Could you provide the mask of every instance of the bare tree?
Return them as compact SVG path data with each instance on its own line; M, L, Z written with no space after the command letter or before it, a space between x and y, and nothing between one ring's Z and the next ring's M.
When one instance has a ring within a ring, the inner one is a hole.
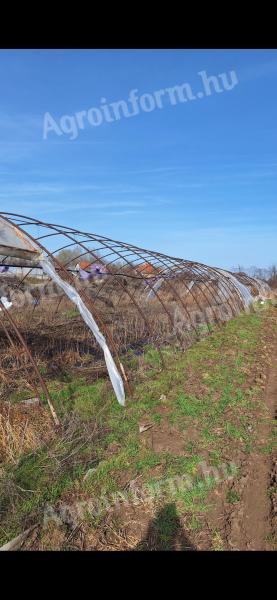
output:
M271 287L277 288L277 267L276 265L272 265L269 269L269 275L268 282Z

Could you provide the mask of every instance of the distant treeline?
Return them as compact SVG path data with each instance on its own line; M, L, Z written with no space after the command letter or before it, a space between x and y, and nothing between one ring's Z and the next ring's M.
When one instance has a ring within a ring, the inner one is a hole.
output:
M251 277L255 277L266 281L273 287L277 287L277 266L273 265L267 268L261 268L254 266L248 268L241 266L243 265L239 265L230 269L234 272L240 272L245 273Z

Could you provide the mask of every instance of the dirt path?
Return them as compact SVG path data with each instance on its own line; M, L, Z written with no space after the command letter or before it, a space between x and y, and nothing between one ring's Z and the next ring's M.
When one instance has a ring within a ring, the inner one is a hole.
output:
M277 463L276 457L259 452L254 452L242 463L240 480L234 483L234 490L240 496L240 501L226 517L225 525L227 548L234 550L274 550L274 538L276 534L276 497ZM276 419L277 411L277 334L273 332L274 338L271 353L272 359L267 369L267 381L264 398L266 406L272 419ZM270 434L270 421L260 423L258 434L261 442L266 442ZM275 318L272 322L277 322Z

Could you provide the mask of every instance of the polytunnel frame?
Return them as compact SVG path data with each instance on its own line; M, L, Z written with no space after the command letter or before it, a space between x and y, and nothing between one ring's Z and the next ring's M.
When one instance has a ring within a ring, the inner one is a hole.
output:
M37 219L14 213L0 212L0 218L30 240L48 257L65 282L74 288L105 335L112 350L116 365L122 374L128 393L132 394L132 390L119 356L117 349L108 326L103 320L95 306L95 302L108 281L117 281L123 290L118 302L119 305L123 295L127 294L148 328L151 329L148 319L135 296L122 281L121 277L130 277L142 281L160 304L170 323L174 327L174 321L161 296L155 288L157 278L162 279L162 283L166 282L174 298L182 308L192 328L196 329L189 312L173 281L177 277L185 287L186 293L191 295L203 316L209 329L210 323L201 307L192 286L187 285L189 273L197 283L203 284L204 290L200 287L200 293L213 313L215 323L221 323L220 319L216 316L214 307L221 304L215 296L220 295L229 306L233 316L245 307L238 289L220 270L200 263L177 258L98 235L81 231L74 228L47 223ZM115 258L104 265L111 278L105 278L98 290L94 300L87 295L84 289L76 289L76 279L67 268L71 261L64 264L56 258L55 254L71 246L77 246L84 251L76 259L86 255L94 257L89 266L100 260L106 259L110 255ZM57 425L57 417L52 405L46 382L39 371L36 361L21 334L16 324L7 310L3 306L3 311L32 363L48 402L53 417ZM50 252L40 240L61 235L71 242ZM124 262L124 266L137 273L133 276L123 272L115 273L111 270L111 265L119 260ZM36 238L25 229L29 226L37 226L46 228L49 232ZM147 267L137 270L140 265L149 265L149 260L156 274L149 276L143 274ZM86 246L87 241L100 244L99 248L92 249ZM212 286L208 287L209 281L215 281L219 284L217 294ZM30 265L30 270L19 283L18 288L35 267ZM105 249L109 253L100 257L95 252ZM211 305L206 291L214 298L215 306ZM130 256L135 256L137 260L129 260ZM163 362L163 357L159 347L158 349ZM141 261L138 266L134 265L137 261ZM74 235L80 238L75 240ZM174 335L179 335L177 330Z
M0 303L1 309L5 315L11 327L23 350L30 362L34 370L40 384L42 391L45 395L52 417L56 426L59 426L59 420L56 412L53 406L48 388L45 381L40 372L37 364L35 359L32 354L27 344L19 330L14 320L6 308L4 304L0 298ZM10 344L18 358L20 358L20 354L15 345L10 335L10 334L2 320L1 319L1 324L8 339ZM32 377L30 384L33 388L38 396L40 396L39 387L34 379Z
M116 363L123 375L128 391L131 391L128 380L125 373L124 368L120 360L112 338L106 325L102 320L98 312L93 305L92 301L87 295L84 290L77 290L74 277L68 271L64 266L50 251L28 232L22 230L20 226L16 224L12 221L5 217L3 217L3 213L0 213L0 217L15 227L19 231L24 234L50 258L53 262L63 274L66 283L67 283L74 288L78 295L83 301L86 307L96 321L97 326L99 322L102 329L107 337L114 354ZM42 226L47 226L56 229L55 225L50 225L35 221L37 222L31 224L38 224ZM18 336L23 340L23 339L15 323L13 323ZM44 392L47 387L44 381ZM40 382L43 379L39 373ZM17 217L19 216L23 218L21 215L12 215ZM29 272L31 272L35 267L32 267ZM5 308L5 314L9 312ZM34 358L32 356L32 362L35 362ZM24 341L23 341L25 347L28 348ZM29 348L27 352L31 355ZM49 393L47 391L47 397L49 397ZM52 415L54 409L51 409ZM38 374L39 370L37 370Z

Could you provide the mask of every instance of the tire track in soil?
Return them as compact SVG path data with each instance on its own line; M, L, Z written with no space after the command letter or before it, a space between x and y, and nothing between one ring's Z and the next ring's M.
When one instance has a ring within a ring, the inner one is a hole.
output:
M252 454L241 464L241 478L233 484L233 488L240 495L240 500L225 518L225 533L228 550L272 550L273 548L269 541L276 533L276 519L277 499L276 495L277 465L276 457L266 455L257 452ZM274 344L272 352L272 361L268 371L267 382L264 395L264 401L270 413L271 419L276 419L277 413L277 335L275 334ZM270 428L269 423L261 423L259 427L259 440L267 440Z

